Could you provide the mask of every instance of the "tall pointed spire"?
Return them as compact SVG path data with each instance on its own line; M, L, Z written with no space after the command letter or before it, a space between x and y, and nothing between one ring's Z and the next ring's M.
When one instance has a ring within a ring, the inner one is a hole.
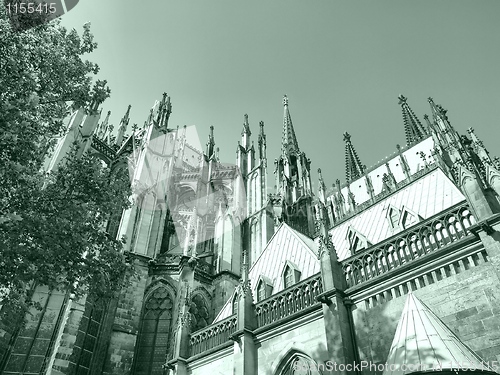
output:
M245 114L244 116L244 120L242 132L242 135L245 134L251 135L251 133L248 120L248 114Z
M158 128L164 132L166 132L168 127L168 120L171 113L171 106L170 97L166 94L168 93L163 93L162 101L159 104L157 115L155 120L155 124Z
M346 178L348 183L354 180L359 177L364 173L364 169L358 156L351 142L351 136L346 131L344 134L344 140L346 143L345 149L346 161Z
M473 145L476 152L480 159L484 162L484 161L489 162L491 163L491 159L489 155L489 153L486 149L483 143L476 135L473 128L469 126L468 130L467 130L472 140Z
M115 141L115 145L120 146L123 140L125 133L126 130L129 123L130 118L129 117L131 106L130 104L125 114L120 123L117 136Z
M402 375L414 372L447 371L451 372L459 366L466 366L468 370L493 374L487 364L462 342L433 312L411 293L409 293L390 349L383 375Z
M111 116L111 111L108 111L106 116L105 118L99 127L97 131L97 137L102 140L103 140L104 137L106 133L108 125L110 114Z
M266 154L266 136L264 132L264 122L260 121L259 125L260 129L259 131L258 140L259 156L260 160L265 160L267 159Z
M318 194L320 200L324 205L326 201L326 187L325 183L323 179L322 172L320 168L318 168L318 177L319 181Z
M251 133L249 125L248 116L249 115L245 114L244 117L243 127L241 135L242 137L242 147L246 150L249 148L251 143L250 140Z
M445 146L456 143L459 144L461 139L459 135L449 122L446 110L440 105L435 104L432 98L428 97L428 101L430 105L433 118L435 125L435 131L439 133L442 140Z
M207 144L206 145L206 155L209 160L213 155L214 157L215 149L214 130L214 126L210 126L210 131Z
M282 148L282 153L299 152L299 148L298 144L292 123L291 117L288 106L288 99L286 94L283 99L284 109L284 121L283 125Z
M423 139L428 133L425 128L409 106L407 102L407 98L402 95L398 96L399 102L399 106L401 104L404 123L406 140L407 144L410 144Z

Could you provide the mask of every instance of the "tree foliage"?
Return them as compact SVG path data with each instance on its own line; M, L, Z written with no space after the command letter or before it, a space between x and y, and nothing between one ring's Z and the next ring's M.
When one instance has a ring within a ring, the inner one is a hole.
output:
M72 109L84 107L88 112L96 110L96 103L102 102L110 93L105 81L93 81L98 71L97 65L84 59L84 55L92 52L96 47L89 25L85 25L81 36L74 30L68 31L56 21L21 32L14 31L9 24L4 9L0 6L0 300L0 304L25 307L29 290L28 285L40 284L67 289L76 294L90 292L100 295L108 295L125 281L123 276L129 268L121 251L122 243L110 237L106 232L106 224L111 214L127 207L129 194L128 177L124 172L113 172L96 158L86 154L78 159L76 148L52 175L48 176L42 170L43 163L58 137L64 132L64 120Z

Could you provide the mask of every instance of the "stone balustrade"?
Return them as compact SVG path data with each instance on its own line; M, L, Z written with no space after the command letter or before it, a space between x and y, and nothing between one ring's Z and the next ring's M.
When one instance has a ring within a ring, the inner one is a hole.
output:
M380 243L370 247L342 261L342 265L349 288L350 287L360 284L380 275L387 273L394 269L442 248L471 234L468 228L475 223L474 217L465 202L454 206L443 212L411 227L407 230Z
M317 274L298 283L292 287L282 291L260 302L256 306L256 311L258 326L262 327L287 317L303 310L313 305L317 304L316 297L323 292L321 275Z
M237 326L237 315L233 315L212 325L208 326L201 330L195 332L190 335L190 340L191 356L199 354L225 343L229 341L232 334L236 332Z

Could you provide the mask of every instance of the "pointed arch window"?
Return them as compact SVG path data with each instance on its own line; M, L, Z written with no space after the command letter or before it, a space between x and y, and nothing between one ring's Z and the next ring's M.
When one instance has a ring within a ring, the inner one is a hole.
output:
M392 230L396 230L399 229L399 224L401 216L401 211L395 207L391 205L390 205L388 209L386 217Z
M259 244L257 233L258 222L257 219L253 219L250 226L250 242L251 240L250 246L251 250L250 254L250 258L249 260L251 265L258 257L258 242Z
M238 310L238 298L239 298L237 293L235 293L232 300L232 315L237 314Z
M261 301L265 299L266 297L266 286L265 284L261 279L257 287L257 297L258 301Z
M409 209L405 207L403 207L403 208L400 219L399 224L401 228L406 229L422 220L422 217L416 213Z
M258 210L259 206L258 197L257 192L258 194L258 185L257 180L258 174L254 173L251 178L251 185L250 183L252 202L251 209L251 213L252 213Z
M349 244L349 249L353 254L363 249L365 249L372 245L367 239L367 238L358 232L357 230L350 226L348 229L347 235L347 239Z
M193 332L202 329L208 325L209 317L209 313L205 299L203 298L201 294L195 294L192 299L190 308L190 312L193 318L192 328L191 326Z
M260 276L258 281L257 284L256 290L257 300L259 302L271 296L272 292L272 283L268 280L266 279L262 276Z
M283 281L283 285L284 289L286 289L290 287L299 281L300 279L301 272L289 262L288 261L284 268L282 275Z
M288 288L295 283L294 277L293 273L294 273L291 267L286 267L284 274L284 288Z
M321 375L320 370L319 372L320 367L314 360L307 356L301 353L297 353L286 357L278 368L276 374L281 375Z
M144 306L144 311L141 323L140 331L136 347L134 373L139 372L145 375L163 375L162 365L165 363L165 358L170 340L170 332L172 316L172 309L173 305L171 297L165 286L160 286L153 292L147 300Z

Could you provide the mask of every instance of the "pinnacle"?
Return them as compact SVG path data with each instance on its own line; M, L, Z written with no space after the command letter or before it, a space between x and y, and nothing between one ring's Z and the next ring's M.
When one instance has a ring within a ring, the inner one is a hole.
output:
M364 173L364 169L358 156L351 142L351 137L349 133L345 132L344 135L344 140L346 143L345 149L346 165L346 177L348 183L359 177Z
M398 97L399 101L398 104L401 105L406 139L407 144L411 144L417 141L421 140L427 136L428 132L417 117L409 106L407 102L407 98L402 95Z

